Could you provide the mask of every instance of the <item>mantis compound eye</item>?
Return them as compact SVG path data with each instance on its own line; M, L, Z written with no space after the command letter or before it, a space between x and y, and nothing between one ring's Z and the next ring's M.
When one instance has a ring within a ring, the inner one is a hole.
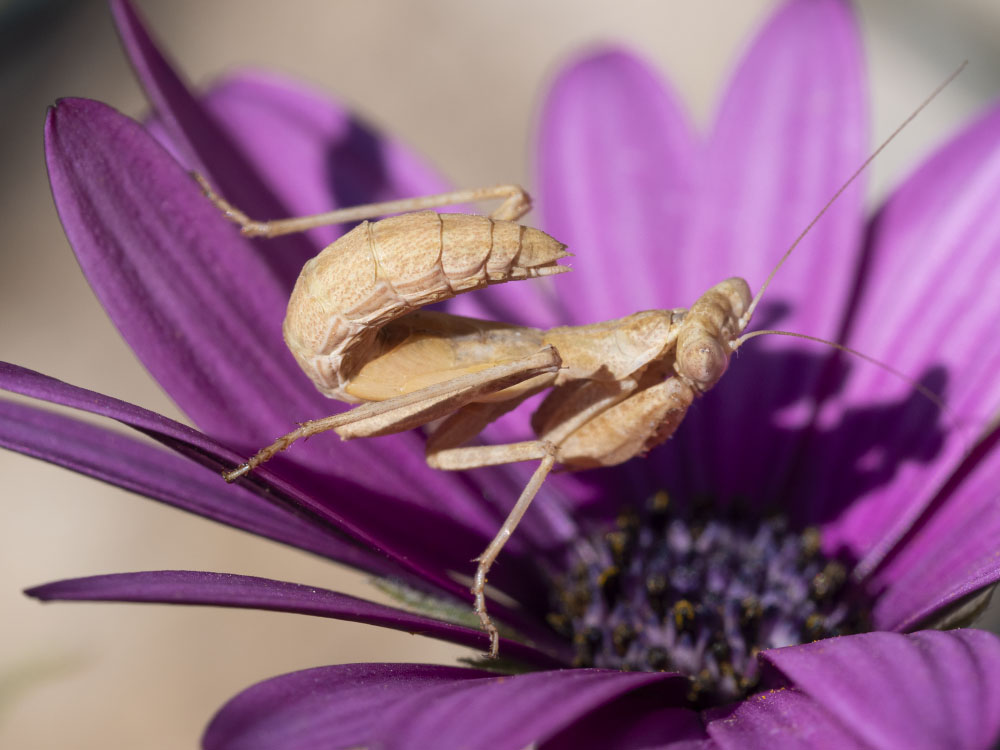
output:
M721 341L706 334L687 339L680 348L677 355L677 370L680 375L689 379L698 390L705 391L713 387L723 375L728 366L728 353Z

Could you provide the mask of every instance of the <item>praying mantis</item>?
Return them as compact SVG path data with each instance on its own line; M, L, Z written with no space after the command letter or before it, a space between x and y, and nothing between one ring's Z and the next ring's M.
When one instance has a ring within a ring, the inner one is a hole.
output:
M489 656L498 656L499 634L486 609L487 574L556 463L572 471L617 465L645 453L674 435L692 403L722 379L733 353L750 337L779 331L744 332L774 275L815 223L890 141L961 71L961 67L940 86L858 168L790 246L754 297L743 278L729 278L709 288L688 308L642 311L619 319L588 325L538 329L420 309L427 305L493 284L564 274L565 246L541 231L515 223L532 208L528 194L516 184L357 206L312 216L256 222L220 197L202 177L195 175L208 198L248 237L272 237L332 224L363 221L305 264L290 299L283 327L284 340L302 369L324 396L359 405L346 412L304 423L222 476L231 483L302 438L333 430L344 440L390 434L430 425L425 457L429 467L452 471L535 460L540 462L495 537L478 558L472 588L475 611L490 640ZM548 392L530 419L534 440L497 445L466 445L488 425L536 394ZM431 208L493 199L503 203L488 216L435 213ZM367 219L404 212L372 223Z

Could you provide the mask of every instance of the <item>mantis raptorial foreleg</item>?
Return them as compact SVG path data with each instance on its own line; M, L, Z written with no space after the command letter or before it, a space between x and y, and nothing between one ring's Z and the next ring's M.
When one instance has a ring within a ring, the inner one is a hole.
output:
M269 238L335 224L351 223L375 217L465 203L502 199L503 203L489 215L491 219L514 221L530 211L532 204L531 199L524 189L516 185L500 185L482 188L459 190L428 196L365 204L307 216L265 221L253 219L218 195L204 177L194 172L194 177L206 195L219 209L227 219L240 226L242 235L249 237L265 237Z

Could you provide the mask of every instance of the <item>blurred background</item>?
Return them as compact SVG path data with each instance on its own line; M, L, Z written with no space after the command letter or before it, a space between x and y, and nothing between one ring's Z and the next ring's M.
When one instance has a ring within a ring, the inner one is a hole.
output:
M214 710L237 691L266 677L306 667L349 661L453 661L464 650L388 630L305 617L226 610L99 604L39 605L19 593L27 586L71 576L130 570L184 568L251 574L306 583L379 599L363 577L283 547L202 521L62 470L0 450L0 746L7 748L173 748L194 746ZM777 4L768 0L708 0L698 3L622 0L612 4L583 0L469 2L465 0L406 2L288 0L280 4L255 0L137 0L138 7L187 78L199 87L239 65L263 67L294 75L340 98L368 120L412 146L459 187L514 181L530 186L535 115L548 82L561 62L582 47L608 41L626 42L649 59L670 79L701 128L707 127L726 76L751 34ZM117 42L108 10L100 0L0 0L0 358L183 419L123 344L82 278L52 206L44 168L41 136L45 108L63 95L101 99L135 117L147 107ZM873 203L966 119L992 102L1000 87L1000 6L992 0L872 0L858 3L871 77L874 141L883 138L964 58L969 69L876 163L868 182Z

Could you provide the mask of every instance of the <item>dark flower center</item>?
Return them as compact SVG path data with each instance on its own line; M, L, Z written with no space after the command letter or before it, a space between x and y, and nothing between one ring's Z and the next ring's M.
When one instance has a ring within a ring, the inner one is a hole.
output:
M576 653L574 666L647 671L676 671L691 677L690 701L697 706L718 705L742 698L753 692L759 679L758 653L764 649L787 646L869 629L867 609L859 592L849 585L846 566L821 554L817 530L790 531L784 517L765 517L702 505L696 510L672 513L666 492L653 496L645 513L623 512L613 530L576 541L565 573L555 577L552 610L548 618L553 627L572 640Z

